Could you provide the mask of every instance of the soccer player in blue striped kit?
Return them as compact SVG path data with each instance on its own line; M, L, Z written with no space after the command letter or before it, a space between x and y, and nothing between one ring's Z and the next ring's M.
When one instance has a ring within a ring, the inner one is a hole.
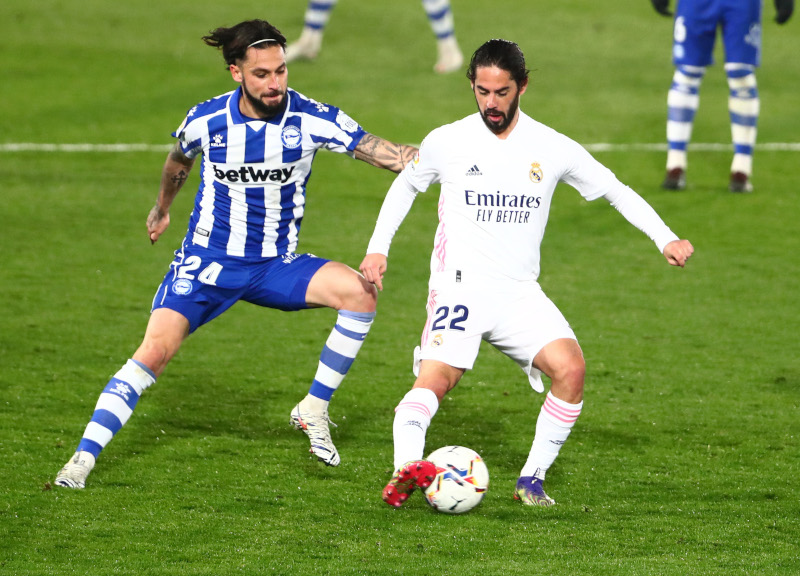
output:
M729 111L734 152L730 174L729 191L739 193L752 191L751 175L760 104L755 72L760 63L762 0L679 0L676 8L674 28L673 59L675 70L668 96L668 114L667 129L668 151L665 178L661 187L670 190L681 190L686 187L687 153L695 115L699 105L699 91L706 69L713 61L713 50L718 27L725 47L725 70L729 87ZM774 0L776 11L776 22L783 24L791 17L795 0ZM668 0L650 0L657 12L666 16L672 16Z
M434 66L434 71L440 74L446 74L460 70L463 63L463 56L455 35L455 25L450 0L422 0L422 5L427 17L431 29L436 37L437 51L437 60ZM338 0L308 0L304 18L304 25L300 38L287 46L287 61L302 60L314 60L320 52L325 29Z
M221 27L202 38L207 45L221 49L233 80L241 85L235 90L195 105L172 136L178 138L164 165L158 198L146 221L150 242L156 242L170 224L169 209L198 157L202 155L200 183L186 236L156 294L144 339L130 360L112 377L102 392L76 451L54 480L57 486L82 489L98 455L129 418L142 393L157 380L188 335L241 300L261 306L288 311L329 306L339 312L336 323L325 344L309 394L291 410L290 423L309 437L312 453L325 464L336 467L341 461L329 432L328 403L342 381L368 333L376 311L377 292L374 286L345 264L295 252L304 211L306 186L316 152L321 149L347 154L375 166L399 172L417 151L414 147L395 144L372 135L337 107L312 100L288 87L285 55L286 39L274 26L263 20L248 20L229 28Z

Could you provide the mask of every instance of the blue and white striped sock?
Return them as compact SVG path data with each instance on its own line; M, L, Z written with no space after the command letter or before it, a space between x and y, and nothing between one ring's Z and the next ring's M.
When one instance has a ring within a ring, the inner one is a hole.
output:
M685 66L679 66L675 71L671 87L668 94L668 106L667 137L668 145L667 170L678 168L687 169L687 150L691 137L694 119L699 105L699 91L705 71L705 67Z
M370 329L376 312L364 313L340 310L338 315L336 324L327 340L320 357L317 371L309 391L309 396L324 401L326 406L348 372Z
M326 26L330 18L332 12L338 0L310 0L307 6L304 18L304 27L310 29L322 32Z
M746 64L726 64L725 66L729 88L729 110L731 125L732 140L734 147L734 158L732 163L731 172L740 172L750 176L752 172L752 165L753 153L756 141L757 125L760 108L760 102L754 67Z
M143 391L155 382L156 378L152 371L142 364L134 360L130 359L110 380L99 397L92 417L85 430L77 450L89 452L96 458L113 437L129 419Z
M438 40L443 40L451 37L455 34L454 20L451 8L450 0L422 0L423 7L425 11L432 29Z

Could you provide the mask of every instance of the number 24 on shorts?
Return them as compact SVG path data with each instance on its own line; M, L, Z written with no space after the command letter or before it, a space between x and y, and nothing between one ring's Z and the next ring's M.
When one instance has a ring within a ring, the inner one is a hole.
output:
M201 257L194 255L188 257L182 265L178 266L178 277L190 280L194 280L195 276L191 273L200 268L202 264ZM197 278L201 282L205 284L214 286L223 268L222 265L216 262L212 262L200 272Z

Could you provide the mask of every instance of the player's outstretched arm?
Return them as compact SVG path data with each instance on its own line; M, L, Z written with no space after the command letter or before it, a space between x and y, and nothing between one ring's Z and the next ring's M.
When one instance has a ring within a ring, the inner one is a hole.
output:
M776 11L775 21L779 24L783 24L787 22L793 14L794 6L794 0L774 0Z
M366 280L373 284L381 291L383 290L382 281L383 276L387 268L387 257L379 252L366 255L360 266L360 270L364 276Z
M393 143L368 133L361 140L354 150L356 158L377 167L387 169L397 173L401 172L408 162L412 160L418 149L412 146Z
M186 181L194 163L194 159L188 158L182 151L177 142L168 155L163 168L159 192L155 205L151 210L147 218L147 225L148 233L151 243L155 243L166 230L169 225L169 209L174 199Z
M418 193L416 189L408 183L403 172L395 178L385 198L379 214L373 234L368 244L365 257L360 266L361 272L368 281L374 284L379 290L383 290L382 279L387 267L387 259L392 240L400 225L409 211Z
M676 266L684 267L688 259L690 258L694 251L692 244L686 239L675 240L667 244L664 248L663 253L669 264Z
M665 16L672 16L673 12L669 10L669 0L651 0L652 5L657 12Z

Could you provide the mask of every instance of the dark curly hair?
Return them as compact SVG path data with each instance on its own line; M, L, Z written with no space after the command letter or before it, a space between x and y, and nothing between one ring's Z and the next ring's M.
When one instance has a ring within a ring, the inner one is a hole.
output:
M235 64L237 60L243 60L248 48L255 43L262 41L253 47L260 48L265 48L271 45L277 44L286 49L286 39L276 27L264 20L255 19L242 22L231 27L219 27L202 38L207 45L221 49L227 66Z
M526 67L524 54L516 43L502 39L493 39L486 42L476 50L472 57L466 75L474 84L477 67L488 67L495 66L508 72L519 87L527 82L529 71Z

